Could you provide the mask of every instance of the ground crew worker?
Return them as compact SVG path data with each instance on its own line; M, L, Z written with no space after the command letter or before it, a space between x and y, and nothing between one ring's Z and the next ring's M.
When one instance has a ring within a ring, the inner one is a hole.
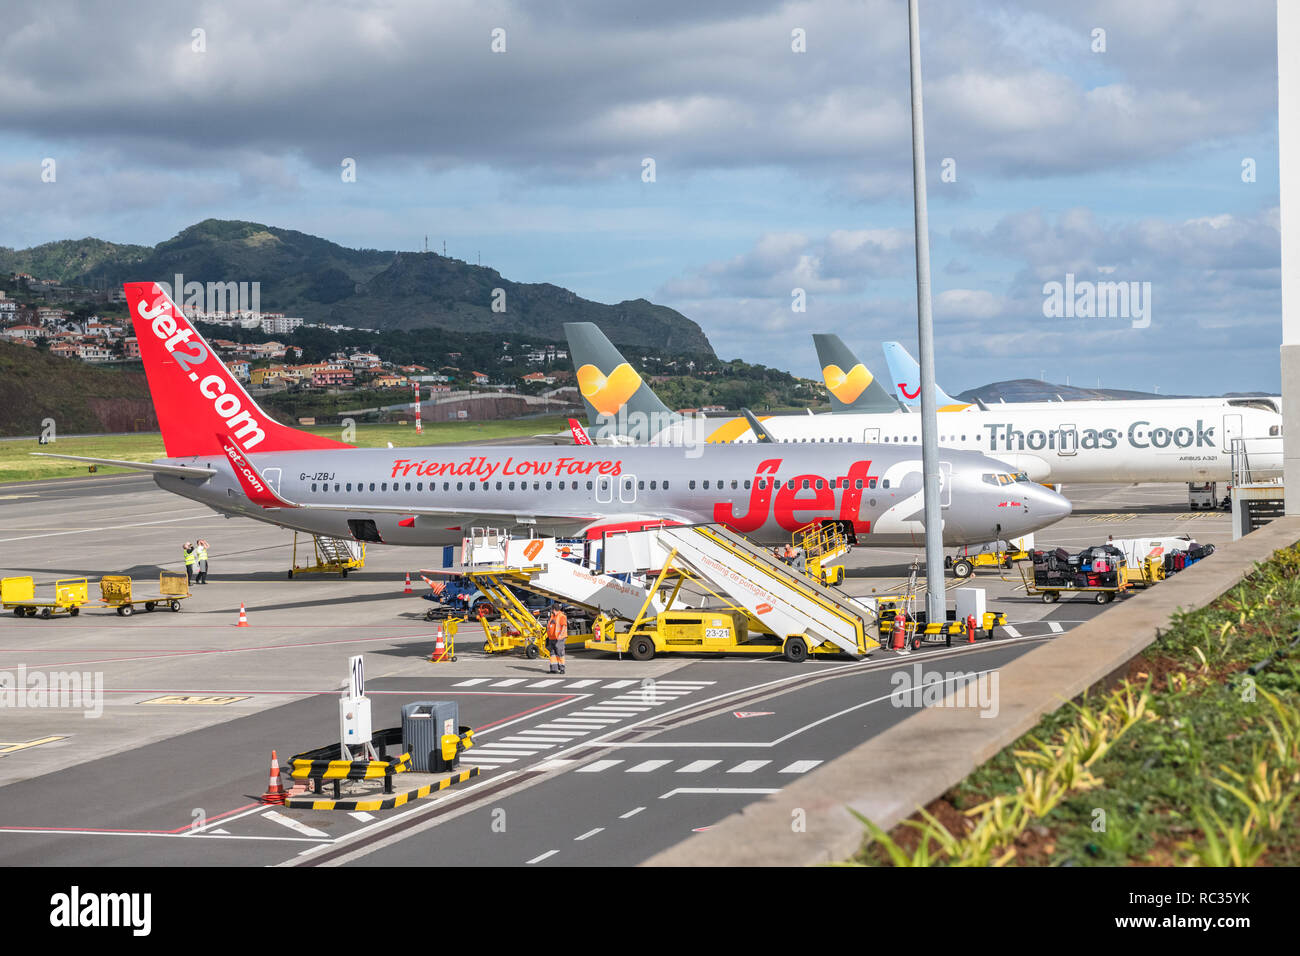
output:
M187 578L187 585L193 584L195 565L197 558L193 543L187 541L184 546L184 561Z
M567 616L561 607L556 606L550 611L546 629L546 641L547 649L550 655L550 673L566 673L565 666L566 641L568 630Z
M197 566L197 572L195 579L195 584L207 584L206 578L208 570L208 544L205 539L198 539L195 554Z

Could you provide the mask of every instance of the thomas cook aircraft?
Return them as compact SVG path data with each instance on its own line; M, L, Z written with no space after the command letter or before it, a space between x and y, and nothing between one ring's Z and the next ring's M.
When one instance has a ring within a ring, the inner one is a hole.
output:
M1007 462L1034 481L1055 483L1196 482L1231 480L1234 456L1246 455L1253 476L1270 477L1281 473L1281 415L1267 405L1225 406L1220 399L1143 402L1136 406L1121 402L1058 403L1023 409L1012 403L939 416L939 444L946 450L976 451ZM580 389L587 404L593 437L630 436L655 444L688 446L724 442L753 443L757 439L744 416L724 420L689 417L669 411L593 323L570 323L565 327ZM846 412L838 414L770 416L761 420L770 441L780 445L825 445L860 443L896 448L919 445L920 415ZM917 446L906 453L919 458Z
M309 533L402 545L427 546L460 543L473 524L566 536L655 525L719 523L765 545L788 541L791 532L812 522L837 522L858 545L909 546L923 540L921 464L916 448L882 445L721 445L698 449L655 447L550 446L357 448L282 425L262 411L164 291L152 281L125 284L126 296L165 444L166 458L147 463L53 455L150 472L158 486L229 516L242 516ZM943 535L948 545L1022 536L1056 522L1072 510L1066 498L1015 475L1007 465L976 452L951 451L943 456Z

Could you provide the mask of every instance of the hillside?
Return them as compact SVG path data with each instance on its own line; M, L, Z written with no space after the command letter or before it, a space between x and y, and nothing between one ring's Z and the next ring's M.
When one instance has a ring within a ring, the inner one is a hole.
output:
M589 321L599 325L617 345L655 347L669 354L715 354L699 325L674 310L639 299L608 305L587 300L555 285L512 282L495 270L437 254L351 249L304 233L250 222L206 220L153 247L118 245L95 239L61 241L23 250L0 249L0 271L25 272L75 285L112 285L145 279L170 282L179 273L189 282L260 282L260 308L323 322L382 329L445 329L463 333L504 332L562 342L564 321ZM493 289L505 290L505 312L493 312Z
M1058 397L1067 401L1090 400L1136 400L1177 398L1194 396L1167 395L1124 389L1076 387L1029 379L1020 379L993 383L961 392L954 397L971 403L979 399L990 405L1003 401L1008 403L1057 401Z
M158 426L144 375L141 371L125 371L94 366L0 341L0 436L41 434L43 419L53 418L58 434L75 434L156 430Z

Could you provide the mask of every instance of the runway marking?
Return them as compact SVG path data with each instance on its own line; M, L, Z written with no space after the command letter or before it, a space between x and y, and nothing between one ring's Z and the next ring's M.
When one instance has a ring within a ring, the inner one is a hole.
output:
M1052 621L1048 623L1049 630L1053 633L1061 633L1065 630L1059 622Z
M585 840L599 833L604 831L605 828L601 827L597 827L585 833L574 838L575 842Z
M696 773L701 772L722 762L717 759L700 759L692 762L683 767L677 769L676 773Z
M526 862L526 865L530 865L541 862L558 853L558 850L550 850Z
M1015 638L1021 636L1019 631L1013 625L1003 625L1002 627L1004 632L1011 637Z
M671 762L670 760L662 759L654 759L645 761L634 766L627 768L625 772L632 773L646 773L651 772Z
M498 757L496 756L517 757L533 756L545 749L552 749L556 744L543 744L539 743L529 748L499 747L491 744L476 748L479 756Z
M593 679L586 679L567 684L565 685L565 689L578 689L590 686L599 682Z
M467 680L451 685L454 687L466 687L473 686L484 683L485 683L492 678L475 678Z
M546 679L527 684L527 688L542 688L552 686L561 682L557 677L556 679Z
M209 705L213 706L226 705L238 701L252 699L248 696L201 696L175 694L137 702L141 704L177 705Z
M585 736L587 731L535 730L524 730L519 732L520 738L544 740L553 740L561 742Z
M728 770L727 773L750 773L770 763L772 760L747 760Z
M822 760L797 760L778 772L783 773L804 773L812 769L822 763Z
M679 794L701 794L706 795L739 794L766 795L778 793L780 789L762 788L677 788L662 795L658 799L667 799Z
M575 772L588 773L598 773L624 762L622 759L602 759L594 762L583 767L578 768Z
M67 735L60 736L49 736L26 741L4 742L0 742L0 756L39 746L45 744L67 739Z
M351 811L348 815L362 822L369 821L374 819L374 815L368 812L362 811Z
M129 524L74 530L47 532L41 534L20 536L0 539L1 543L49 537L114 530L119 530L184 521L192 521L207 514L203 512L195 512L183 517L146 522L140 522Z
M638 807L619 816L620 819L628 819L643 811L646 807Z
M605 689L616 689L633 685L639 683L639 681L633 680L618 680L620 681L615 681L605 686Z
M511 687L523 683L527 679L521 678L513 678L495 682L490 685L492 687Z
M327 838L328 834L273 810L261 814L262 818L277 823L305 836Z

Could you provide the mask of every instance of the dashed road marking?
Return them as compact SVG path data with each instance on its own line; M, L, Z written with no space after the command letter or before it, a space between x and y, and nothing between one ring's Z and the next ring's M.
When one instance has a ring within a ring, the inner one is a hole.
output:
M466 687L478 685L487 682L491 678L473 678L453 684L454 687Z
M671 762L670 760L660 759L652 759L640 763L634 766L627 768L626 772L631 773L644 773L651 772L664 766Z
M731 768L726 772L730 773L751 773L772 762L769 760L748 760L742 762Z
M638 814L643 811L646 807L637 807L632 810L620 815L619 819L628 819Z
M532 865L541 862L558 853L558 850L550 850L526 862L526 865Z
M561 682L557 677L556 679L544 679L527 684L527 688L541 688L553 686Z
M624 762L622 759L606 759L596 761L583 767L578 768L575 772L590 773L598 773Z
M512 678L495 682L489 685L492 687L509 687L524 683L526 679L524 678Z
M597 827L585 833L574 838L575 842L585 840L599 833L604 831L605 828L601 827Z
M701 772L722 762L717 759L701 759L693 761L682 767L677 769L677 773L696 773Z
M822 763L822 760L800 760L792 763L781 770L780 773L803 773L808 771Z

